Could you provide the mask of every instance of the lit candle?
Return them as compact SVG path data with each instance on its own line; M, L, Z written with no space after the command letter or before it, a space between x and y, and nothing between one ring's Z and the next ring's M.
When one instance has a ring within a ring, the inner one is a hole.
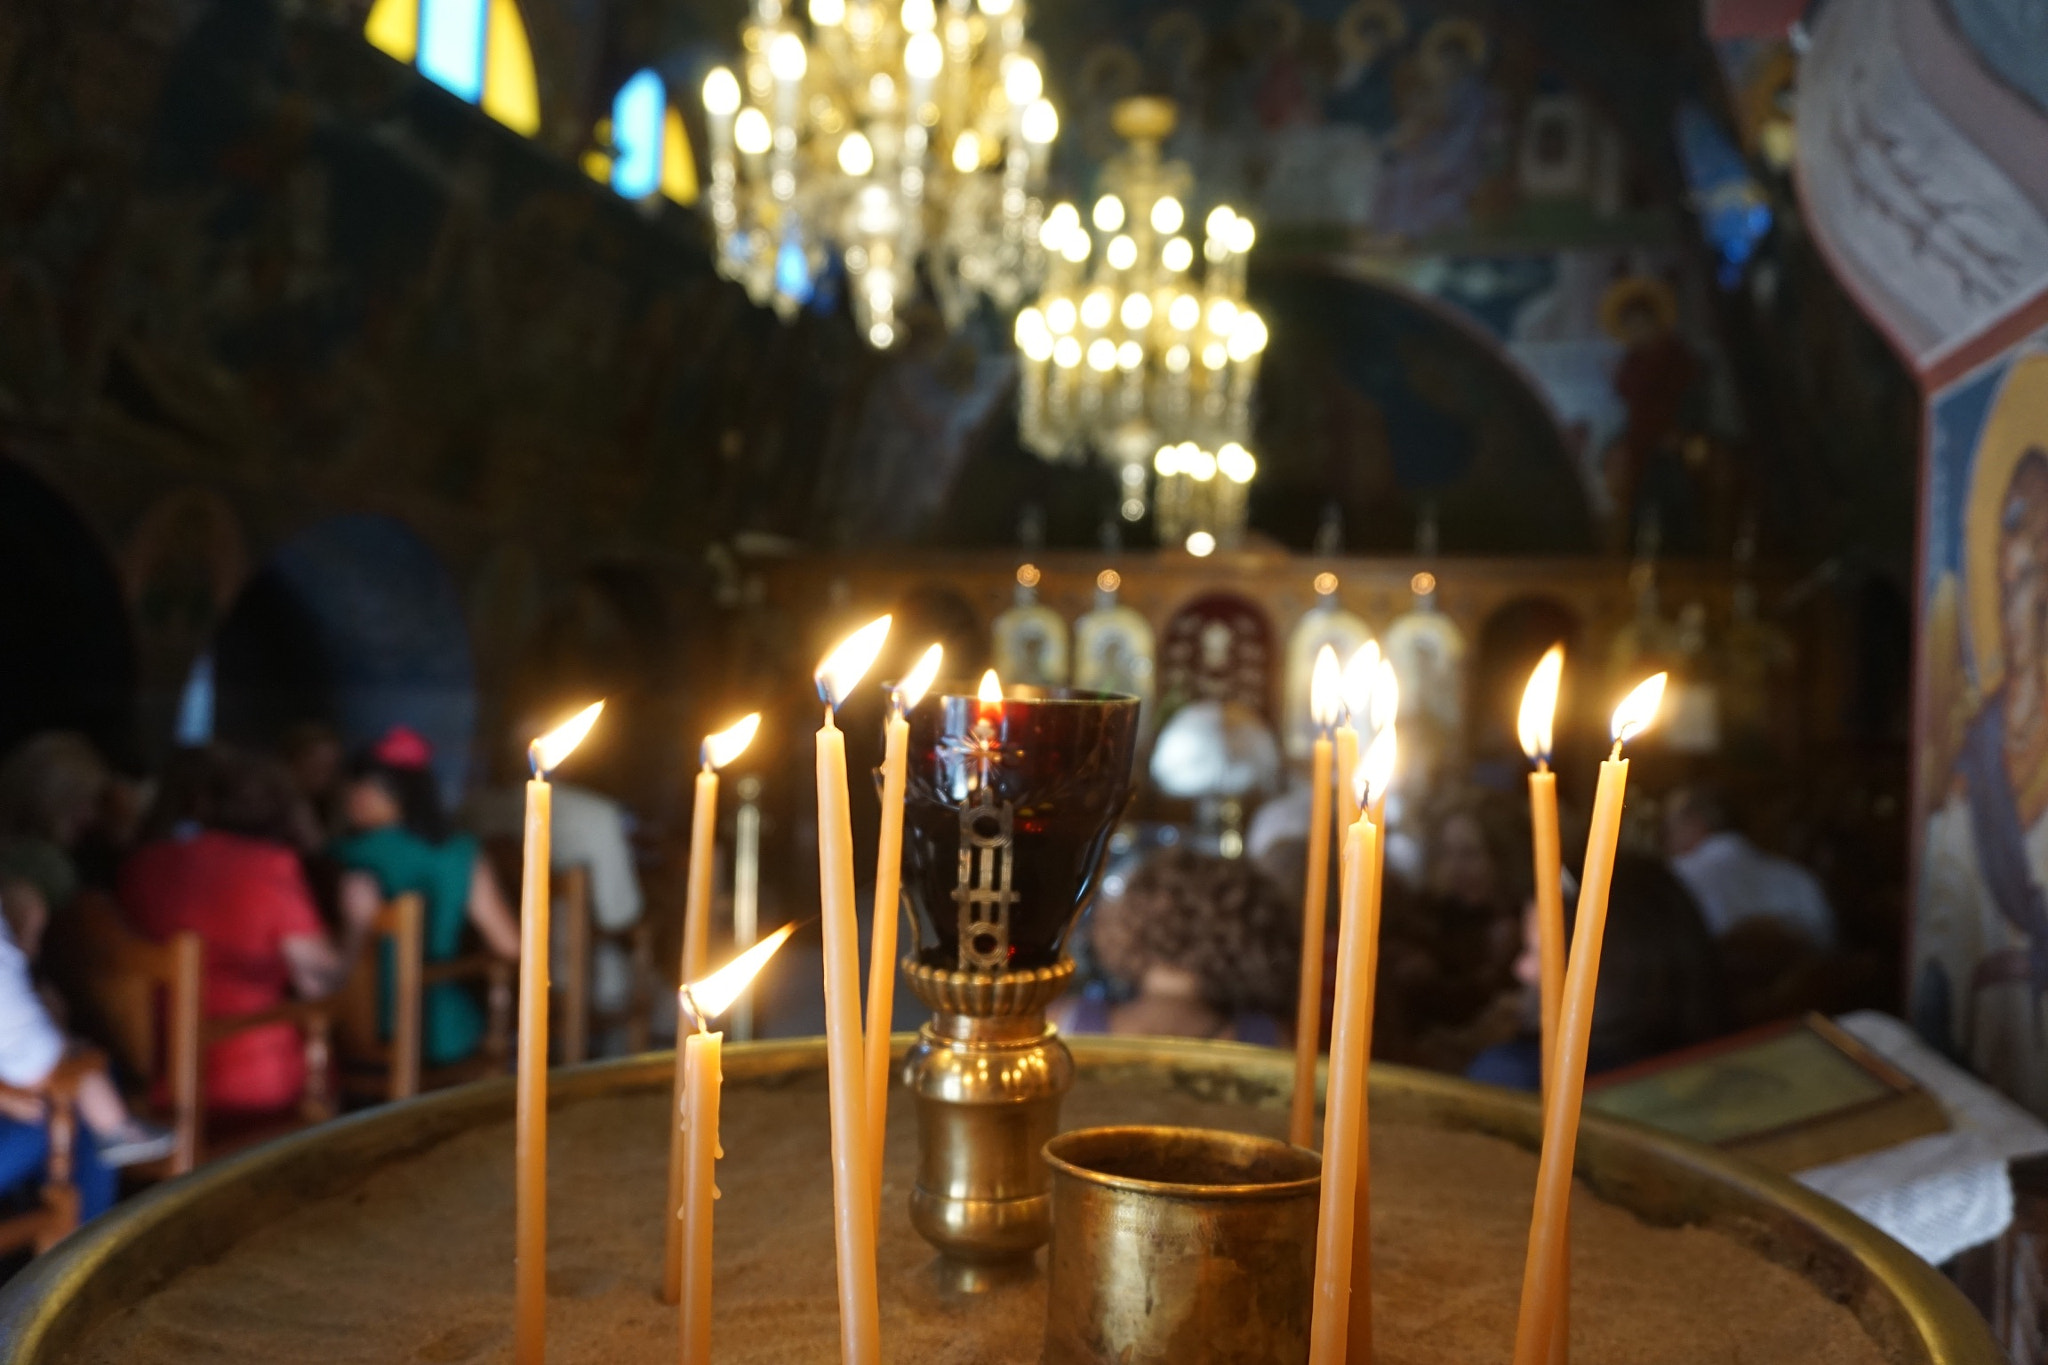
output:
M1562 904L1561 861L1555 775L1550 769L1555 711L1564 660L1563 645L1553 645L1543 656L1527 682L1518 718L1518 733L1523 750L1535 766L1529 777L1535 902L1539 955L1540 1038L1543 1086L1546 1097L1550 1088L1555 1031L1564 978L1564 926Z
M943 657L943 647L932 644L908 677L890 690L890 715L886 724L879 834L871 936L871 956L866 1032L866 1093L869 1140L868 1159L875 1189L877 1228L879 1224L891 1052L890 1041L900 907L902 841L907 770L908 713L918 705L936 677Z
M1371 1060L1376 1006L1377 967L1387 826L1386 811L1390 781L1383 777L1375 780L1372 751L1369 747L1366 764L1344 785L1355 786L1365 819L1379 834L1370 853L1375 863L1368 874L1369 910L1364 929L1367 961L1361 987L1364 996L1362 1052L1367 1069ZM1354 1253L1352 1257L1352 1308L1348 1316L1349 1361L1369 1364L1373 1356L1370 1235L1371 1201L1369 1134L1369 1082L1361 1081L1358 1096L1360 1131L1358 1173L1354 1188ZM1400 697L1398 678L1390 659L1383 656L1376 661L1367 715L1374 738L1373 749L1385 744L1383 764L1390 775L1395 748Z
M1352 654L1343 671L1343 715L1334 733L1334 756L1336 791L1336 816L1340 833L1347 832L1356 824L1360 812L1353 782L1360 756L1360 724L1368 722L1372 687L1381 659L1377 642L1369 641Z
M1574 1170L1576 1141L1610 883L1619 834L1629 761L1622 756L1623 743L1653 722L1668 676L1659 672L1640 685L1617 707L1612 720L1613 752L1600 769L1579 896L1575 934L1564 983L1527 1256L1514 1353L1514 1365L1545 1365L1553 1345L1568 1247L1566 1218Z
M679 1359L683 1365L708 1365L710 1359L713 1247L713 1206L716 1199L715 1162L722 1155L718 1139L722 1078L721 1059L723 1034L709 1030L709 1023L730 1008L797 926L790 924L750 948L721 970L679 988L679 1020L694 1021L697 1030L684 1038L678 1054L687 1057L688 1084L677 1100L676 1146L684 1153L684 1198L668 1220L679 1228L688 1273L679 1291Z
M599 701L530 744L528 753L533 775L527 785L521 905L521 944L515 1142L515 1365L541 1365L546 1352L546 1162L549 912L551 841L551 788L547 778L587 735L604 707Z
M820 899L824 946L824 975L842 1365L880 1365L876 1270L874 1185L865 1160L870 1136L864 1119L864 1065L852 848L844 735L835 725L833 712L871 667L888 632L891 617L883 616L849 637L819 665L815 677L826 710L816 740Z
M1382 858L1381 831L1367 813L1348 828L1343 856L1337 982L1325 1109L1323 1160L1310 1341L1310 1365L1363 1365L1370 1360L1370 1224L1358 1216L1369 1191L1369 1147L1367 1095L1373 975L1376 965ZM1395 730L1390 726L1377 733L1359 769L1359 805L1368 807L1391 780L1396 754ZM1368 1345L1361 1355L1354 1344L1361 1331Z
M1555 775L1550 769L1556 704L1565 652L1561 644L1550 647L1533 671L1525 690L1518 718L1518 733L1523 750L1535 766L1528 777L1539 963L1539 1038L1541 1087L1545 1106L1549 1104L1554 1068L1553 1051L1565 970L1565 939L1562 902L1561 861ZM1548 1365L1565 1365L1568 1345L1569 1260L1560 1268L1557 1310Z
M1310 708L1317 731L1313 744L1298 1001L1295 1076L1288 1139L1296 1146L1309 1147L1314 1138L1315 1067L1320 1048L1323 965L1326 928L1327 872L1330 844L1333 730L1341 708L1341 669L1334 649L1326 643L1318 652L1312 669Z
M1367 714L1370 730L1375 735L1396 728L1399 716L1401 693L1398 675L1390 658L1378 657L1374 668ZM1369 812L1374 823L1384 831L1386 826L1385 812L1388 795L1387 788L1383 785L1373 789L1372 805ZM1380 855L1384 858L1384 839Z
M758 730L761 715L753 712L726 730L706 737L700 748L701 767L696 782L686 893L684 937L678 981L685 984L703 976L707 969L712 876L714 872L719 770L740 756ZM668 1221L662 1289L665 1300L672 1303L679 1292L683 1252L681 1228L673 1216ZM682 1206L684 1148L679 1134L672 1139L669 1168L669 1205L672 1213ZM686 1091L687 1049L678 1044L674 1065L673 1093L679 1106ZM679 1038L682 1019L678 1016Z

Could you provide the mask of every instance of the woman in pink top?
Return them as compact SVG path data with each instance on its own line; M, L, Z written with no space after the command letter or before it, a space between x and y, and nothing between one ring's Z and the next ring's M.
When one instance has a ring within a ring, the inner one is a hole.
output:
M254 758L217 748L182 756L176 780L167 780L153 824L157 833L125 861L119 877L119 899L136 928L159 941L184 930L197 933L205 946L201 1012L208 1018L252 1013L279 1005L292 996L320 998L337 988L376 903L374 887L343 887L347 942L337 948L319 918L297 854L287 841L292 813L289 780L281 770ZM243 1032L209 1046L203 1062L207 1106L241 1112L281 1110L298 1103L305 1086L304 1044L295 1026L280 1024Z

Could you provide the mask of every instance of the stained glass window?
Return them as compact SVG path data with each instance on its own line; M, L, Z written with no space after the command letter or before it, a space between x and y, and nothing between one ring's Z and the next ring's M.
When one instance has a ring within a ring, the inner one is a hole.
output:
M669 101L665 81L652 69L643 69L628 80L616 95L607 136L614 152L608 162L601 159L592 162L592 173L601 173L621 196L638 199L659 193L682 205L696 202L698 183L692 148L681 115Z
M540 127L537 85L527 32L516 0L375 0L365 25L365 36L372 44L398 60L417 66L421 73L523 135L532 136Z

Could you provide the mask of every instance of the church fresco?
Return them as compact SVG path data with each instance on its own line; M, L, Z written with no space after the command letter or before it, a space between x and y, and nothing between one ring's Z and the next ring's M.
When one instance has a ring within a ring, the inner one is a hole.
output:
M1914 1022L1925 1036L2039 1113L2048 1113L2048 881L2048 331L1943 392L1931 402L1924 525L1923 635L1919 673L1919 888L1911 971Z

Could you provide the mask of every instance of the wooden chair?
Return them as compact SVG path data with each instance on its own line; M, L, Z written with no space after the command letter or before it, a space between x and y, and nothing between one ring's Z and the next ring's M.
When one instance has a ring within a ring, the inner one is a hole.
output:
M78 1084L87 1076L105 1070L105 1057L93 1049L78 1049L66 1055L38 1087L20 1088L0 1083L0 1095L44 1106L49 1153L36 1207L0 1220L0 1254L27 1248L40 1255L76 1228L80 1220L80 1195L72 1180L73 1146L78 1121L75 1107Z
M606 929L595 924L588 869L579 865L554 876L555 910L565 928L563 980L554 984L557 996L555 1036L560 1042L559 1059L562 1064L575 1064L588 1060L591 1034L605 1028L623 1028L629 1052L646 1051L650 1041L654 970L651 926L643 919L623 929ZM614 1010L596 1010L591 998L596 948L605 942L617 946L628 959L632 981L626 1004Z
M342 1085L346 1095L375 1102L408 1098L421 1092L503 1073L509 1054L516 964L486 953L470 954L439 962L427 963L424 954L424 900L415 892L387 901L374 920L362 956L351 968L348 981L338 996L343 1058ZM481 981L487 995L487 1025L478 1056L456 1064L428 1069L422 1064L425 996L430 986L461 981ZM388 1037L383 1036L378 1006L379 944L393 944L393 1022Z
M326 1001L290 1001L255 1013L209 1018L202 1017L203 944L197 933L181 932L158 944L128 929L110 901L86 895L73 909L85 924L90 950L94 1010L110 1044L130 1075L145 1083L145 1111L153 1110L172 1127L177 1141L170 1157L128 1170L147 1178L184 1174L205 1158L332 1118L332 1009ZM210 1125L204 1107L203 1064L207 1046L251 1029L291 1023L304 1037L308 1085L293 1113Z

